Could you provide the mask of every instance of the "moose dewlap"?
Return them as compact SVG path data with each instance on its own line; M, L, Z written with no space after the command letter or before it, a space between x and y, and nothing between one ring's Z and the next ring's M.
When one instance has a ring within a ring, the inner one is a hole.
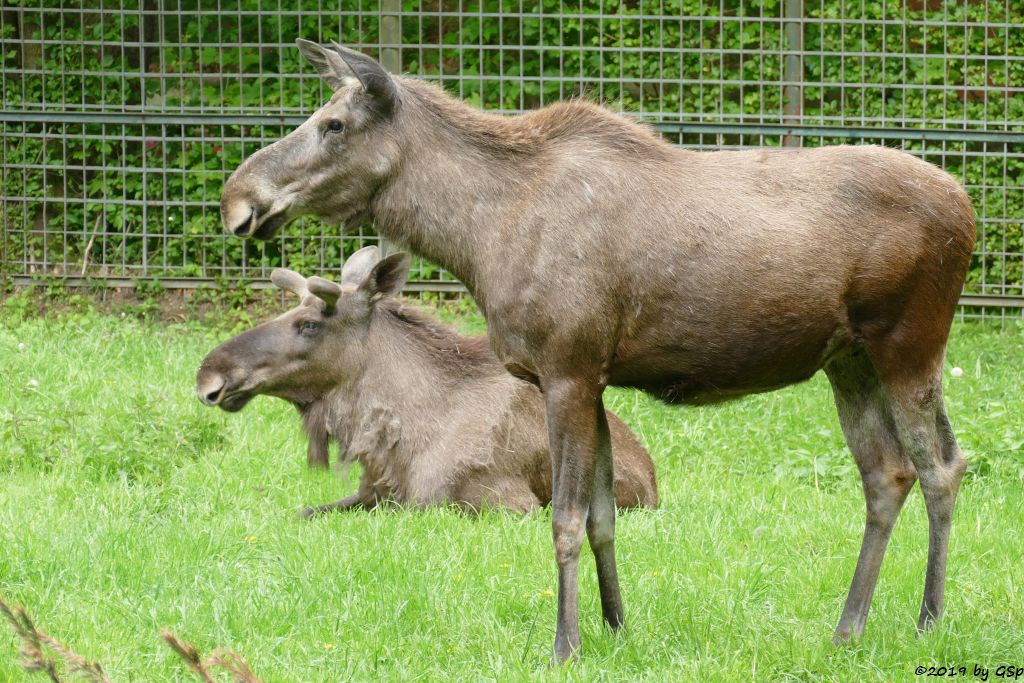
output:
M358 491L338 501L304 510L305 514L357 507L370 508L385 500L414 505L453 503L472 509L500 505L523 513L551 502L552 482L543 399L537 387L509 375L488 348L486 337L468 338L390 297L405 283L409 258L401 253L381 259L375 246L355 253L343 267L341 284L280 269L273 271L274 284L301 297L299 306L220 345L203 360L195 385L201 401L234 412L262 393L288 400L299 409L309 441L308 460L312 466L327 466L329 439L336 440L345 459L359 462L364 468ZM654 466L647 452L621 420L608 413L615 460L614 489L618 506L657 506Z

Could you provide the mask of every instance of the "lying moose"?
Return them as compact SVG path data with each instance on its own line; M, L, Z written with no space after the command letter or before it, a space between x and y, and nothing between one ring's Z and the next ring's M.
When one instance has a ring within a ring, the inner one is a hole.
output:
M235 413L260 393L291 401L302 415L309 442L308 464L327 467L329 438L336 439L346 461L358 461L364 467L358 491L338 501L303 510L305 516L336 510L373 507L385 500L420 506L435 503L453 503L473 510L498 505L523 513L550 503L552 486L543 398L536 387L510 376L490 351L486 337L466 338L391 297L406 281L410 257L401 253L381 259L376 247L363 248L344 264L340 285L318 277L305 278L292 271L276 268L271 277L277 286L301 297L297 308L219 345L203 361L196 380L196 393L204 403ZM654 466L647 452L622 421L608 413L615 452L615 495L618 506L657 506Z

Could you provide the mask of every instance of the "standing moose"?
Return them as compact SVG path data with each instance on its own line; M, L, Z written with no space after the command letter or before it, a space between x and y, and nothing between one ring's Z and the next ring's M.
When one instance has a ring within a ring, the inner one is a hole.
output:
M837 644L861 634L893 523L916 479L921 483L929 519L928 563L918 629L927 629L942 612L951 514L966 464L945 414L941 375L948 333L973 247L976 225L968 196L950 175L901 151L872 146L701 153L674 148L643 126L590 103L575 100L510 118L477 111L428 83L389 75L373 59L334 43L330 48L300 39L299 48L335 93L328 102L288 136L252 155L236 170L223 189L221 212L226 229L240 237L269 238L290 219L311 213L333 222L372 217L380 234L442 265L465 282L487 320L493 349L510 372L540 385L544 395L553 472L553 539L559 577L555 659L564 660L578 650L578 560L585 532L595 556L603 616L613 630L624 624L615 560L611 449L602 393L607 385L637 387L671 403L705 405L804 381L823 368L831 383L842 428L862 476L868 512L861 551L834 639Z

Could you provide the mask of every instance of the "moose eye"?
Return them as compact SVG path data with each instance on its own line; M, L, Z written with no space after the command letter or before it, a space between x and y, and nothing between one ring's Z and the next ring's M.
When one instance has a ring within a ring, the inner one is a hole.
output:
M331 119L327 124L327 131L338 133L344 129L344 124L339 120L335 119Z
M320 323L313 321L304 321L299 327L299 333L308 335L316 333L320 327Z

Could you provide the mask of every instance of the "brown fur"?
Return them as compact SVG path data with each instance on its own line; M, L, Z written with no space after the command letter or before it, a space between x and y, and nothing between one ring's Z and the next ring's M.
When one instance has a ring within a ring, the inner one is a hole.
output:
M366 57L338 47L335 71L320 69L342 94L287 137L251 156L228 181L221 200L225 227L242 236L269 237L276 228L275 215L372 216L379 233L446 267L467 285L488 321L491 344L507 369L543 388L554 474L553 528L560 589L555 654L562 660L579 648L577 571L584 531L596 558L604 617L614 629L624 622L615 563L611 448L600 395L608 384L637 387L672 403L709 404L802 381L824 369L832 385L843 430L863 477L868 513L861 553L835 641L860 636L891 529L913 479L920 480L930 519L929 561L918 627L927 629L942 610L950 516L965 464L944 411L940 379L946 340L973 247L976 226L968 196L944 171L901 151L873 146L838 146L813 149L696 152L673 148L638 123L578 100L511 118L478 112L422 82L395 77L382 88L383 72ZM346 122L344 136L313 136L329 119ZM362 99L388 100L388 117L371 117ZM314 60L323 49L305 42L301 49ZM347 69L374 77L350 78Z
M414 95L409 100L424 108L450 129L453 134L464 137L471 145L490 149L494 153L510 155L535 155L539 146L554 143L600 143L615 151L636 156L646 156L660 147L667 149L655 133L645 126L631 124L623 118L584 100L577 100L555 103L544 109L525 113L517 117L503 117L467 107L460 102L454 100L438 87L422 81L403 80L404 91Z

